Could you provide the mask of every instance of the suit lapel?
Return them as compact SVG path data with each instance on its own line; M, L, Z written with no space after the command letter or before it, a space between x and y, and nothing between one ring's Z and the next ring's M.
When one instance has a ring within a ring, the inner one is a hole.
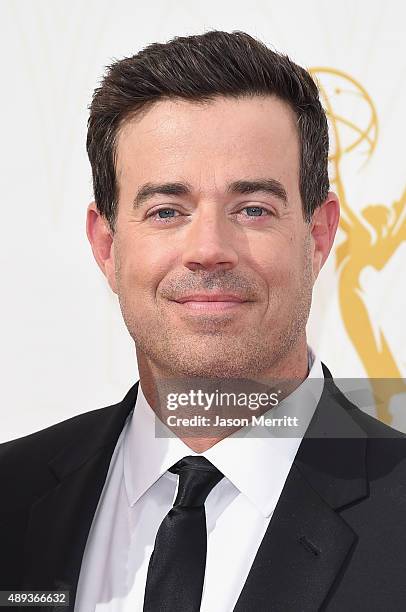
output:
M333 382L329 370L323 365L325 381L322 395L316 411L300 447L269 525L234 610L238 612L254 609L258 612L272 610L276 612L312 612L319 610L356 544L357 536L339 514L338 509L365 498L368 494L368 485L365 465L366 443L366 433L356 424L343 404L346 400Z
M311 487L294 464L283 491L234 610L236 612L244 612L248 610L282 612L314 612L319 609L351 548L355 540L355 535L342 519L325 503Z
M54 476L55 486L39 499L35 501L31 509L25 543L23 589L47 590L56 589L70 591L70 603L69 610L73 610L76 591L82 559L89 531L105 481L111 457L127 417L134 406L138 389L138 381L130 390L120 404L108 408L104 419L95 419L93 429L57 454L50 462L48 466Z

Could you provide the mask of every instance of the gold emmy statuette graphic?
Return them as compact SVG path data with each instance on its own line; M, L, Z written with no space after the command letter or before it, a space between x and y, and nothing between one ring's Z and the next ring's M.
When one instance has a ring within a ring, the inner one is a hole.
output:
M393 421L389 409L391 398L395 395L406 391L406 385L382 330L372 323L360 284L360 274L367 266L371 266L380 272L406 237L406 190L390 207L382 204L367 205L358 216L348 204L343 182L343 159L362 144L366 149L366 162L372 156L378 140L378 123L376 110L370 97L363 87L352 77L338 70L316 66L309 71L317 80L331 128L332 150L329 157L330 169L330 180L339 198L341 207L340 229L345 233L345 239L335 250L340 310L344 326L357 352L369 378L379 419L389 424ZM352 96L354 121L347 119L342 111L344 96ZM358 122L365 124L363 128L359 127Z

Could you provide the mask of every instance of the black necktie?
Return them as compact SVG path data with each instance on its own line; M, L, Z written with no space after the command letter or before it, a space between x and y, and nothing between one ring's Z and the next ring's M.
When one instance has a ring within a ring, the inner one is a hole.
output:
M162 522L157 533L154 550L150 559L146 583L143 612L198 612L200 608L205 570L207 543L206 518L204 504L209 492L223 478L223 474L209 461L204 456L186 456L168 470L179 475L178 492L173 506Z

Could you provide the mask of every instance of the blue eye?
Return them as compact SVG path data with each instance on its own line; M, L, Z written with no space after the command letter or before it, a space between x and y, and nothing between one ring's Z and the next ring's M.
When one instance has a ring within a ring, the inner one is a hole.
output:
M249 211L249 210L254 212L254 214L247 214L246 216L250 217L251 218L256 217L269 216L273 216L274 214L272 211L262 207L256 206L248 206L241 210L244 210ZM266 213L264 214L261 213Z
M157 221L169 221L177 217L176 213L182 214L177 210L170 207L163 208L150 212L146 217L151 218ZM251 218L256 218L266 216L274 216L274 213L272 211L260 206L249 206L239 210L241 211L247 211L246 217Z
M172 219L176 217L170 213L172 213L179 212L174 209L169 207L167 208L163 208L156 210L153 211L147 214L147 218L152 218L156 220L160 220L164 221Z
M242 210L249 210L254 211L254 215L251 216L262 216L261 211L262 211L266 210L261 207L257 207L251 206L250 207L246 207ZM252 215L247 215L250 216Z
M166 213L168 212L171 213L177 212L173 209L169 208L165 209L161 209L155 212L157 213L154 214ZM165 215L158 217L163 219L167 218L171 218L171 215L168 215L170 216L163 214Z

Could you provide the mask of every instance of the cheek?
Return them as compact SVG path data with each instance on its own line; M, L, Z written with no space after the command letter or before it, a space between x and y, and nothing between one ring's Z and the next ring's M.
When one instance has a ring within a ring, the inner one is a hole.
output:
M286 246L278 252L270 252L268 256L262 259L258 272L265 282L267 287L268 295L268 307L272 313L272 317L275 317L283 319L291 316L291 314L304 299L304 292L307 296L307 280L307 276L303 259L296 251L291 250Z
M160 282L166 276L172 265L171 260L166 250L155 243L151 245L151 241L135 239L122 242L119 255L119 264L116 268L117 279L119 286L119 291L133 304L137 304L137 307L145 309L154 297Z
M276 276L281 277L286 276L290 268L294 268L295 263L298 263L300 249L300 245L296 236L297 231L293 223L290 219L278 221L266 231L262 232L253 232L248 238L246 254L251 262L259 268L265 271L266 275L271 277Z
M295 270L294 259L287 249L284 249L277 253L275 252L270 252L259 264L260 273L266 281L270 289L276 291L279 289L285 290L296 283L296 274L297 270Z

